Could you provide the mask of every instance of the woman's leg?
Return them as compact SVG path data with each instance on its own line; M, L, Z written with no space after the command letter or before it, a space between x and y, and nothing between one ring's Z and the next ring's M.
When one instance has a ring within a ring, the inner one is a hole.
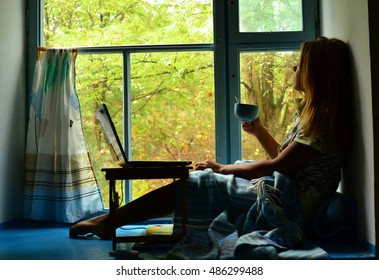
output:
M114 229L125 225L150 219L165 216L173 213L175 201L175 192L176 184L173 183L157 189L148 193L133 201L117 209L114 217L113 224L110 218L109 213L79 222L70 228L70 236L75 237L79 235L83 235L89 233L93 233L102 238L111 238Z

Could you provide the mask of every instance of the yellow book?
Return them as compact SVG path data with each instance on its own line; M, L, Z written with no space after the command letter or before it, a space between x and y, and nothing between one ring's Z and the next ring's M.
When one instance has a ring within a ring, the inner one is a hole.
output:
M151 225L153 226L148 226L146 229L146 235L171 235L173 232L173 225Z

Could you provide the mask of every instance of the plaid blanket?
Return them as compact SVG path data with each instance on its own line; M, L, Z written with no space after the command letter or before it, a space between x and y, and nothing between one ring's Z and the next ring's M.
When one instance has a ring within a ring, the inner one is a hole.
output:
M271 176L267 176L251 181L239 178L232 175L223 175L214 173L211 169L191 173L186 185L188 197L188 212L189 216L186 236L169 252L167 258L172 259L327 259L328 255L325 251L314 245L305 238L301 226L302 218L299 195L295 184L289 177L276 172ZM175 224L180 224L180 205L176 207Z

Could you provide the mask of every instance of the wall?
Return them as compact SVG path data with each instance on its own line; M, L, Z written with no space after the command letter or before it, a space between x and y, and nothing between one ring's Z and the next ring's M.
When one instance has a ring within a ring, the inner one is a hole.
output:
M347 42L351 47L353 58L355 99L354 100L355 110L354 114L356 123L351 125L354 130L354 138L355 144L350 154L349 161L344 173L344 182L342 186L342 191L352 197L358 206L358 214L359 232L360 238L369 242L370 244L375 245L375 221L374 186L375 182L374 155L374 135L373 124L372 95L369 36L368 11L368 4L367 0L320 0L321 14L321 34L327 37L335 37L340 38Z
M0 123L0 224L5 222L22 216L22 192L24 168L25 122L25 29L24 0L1 0L0 17L0 48L1 60L0 67L0 113L1 111Z
M374 162L375 166L374 173L375 179L379 178L379 169L375 167L379 160L379 149L376 148L379 147L379 111L376 109L379 104L379 80L376 78L379 77L379 57L378 53L379 45L379 33L377 32L377 28L379 25L379 2L376 0L368 0L369 22L370 39L371 71L372 100L373 119L374 133ZM375 224L375 240L378 241L379 239L379 191L379 187L378 180L375 180ZM379 253L379 247L376 245L376 255L378 259Z

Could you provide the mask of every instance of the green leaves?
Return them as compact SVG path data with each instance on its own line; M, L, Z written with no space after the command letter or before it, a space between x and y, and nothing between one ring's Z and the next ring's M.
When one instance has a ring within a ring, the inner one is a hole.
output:
M155 44L196 43L213 42L213 12L211 0L184 1L180 0L173 1L169 0L156 1L142 0L100 0L96 1L90 0L73 1L55 0L45 0L44 31L45 43L47 47L92 46L105 46Z
M287 130L286 124L292 121L295 111L295 103L294 98L298 94L292 89L293 79L292 67L298 60L298 52L246 52L241 55L241 98L242 102L258 105L260 108L260 118L264 125L268 128L275 139L280 143L283 139ZM267 157L264 150L260 149L259 143L255 141L248 135L242 133L242 154L244 159L261 159Z
M240 22L240 32L272 32L299 31L303 31L302 20L302 0L239 0Z

